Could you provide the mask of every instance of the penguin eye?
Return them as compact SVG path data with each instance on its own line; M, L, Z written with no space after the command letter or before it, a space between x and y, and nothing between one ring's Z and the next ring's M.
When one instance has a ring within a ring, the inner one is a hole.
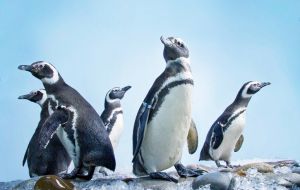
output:
M176 41L176 43L179 47L183 47L183 43L179 42L181 41Z

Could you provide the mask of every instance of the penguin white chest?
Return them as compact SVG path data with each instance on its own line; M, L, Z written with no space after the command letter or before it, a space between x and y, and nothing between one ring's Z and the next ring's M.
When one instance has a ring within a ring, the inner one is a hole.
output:
M122 115L121 113L117 115L117 118L113 127L109 135L109 137L111 141L114 151L117 146L119 142L120 137L123 131L123 113Z
M191 120L191 102L192 90L193 86L190 84L183 84L170 89L169 93L165 96L162 104L157 112L148 125L145 134L141 149L141 153L143 157L144 161L144 165L147 171L148 172L152 172L161 171L171 167L181 159L183 146L185 144Z
M242 133L245 126L245 112L243 112L235 119L232 122L223 135L223 140L220 146L216 149L210 149L210 153L213 159L218 160L230 161L231 154L233 151L238 140Z

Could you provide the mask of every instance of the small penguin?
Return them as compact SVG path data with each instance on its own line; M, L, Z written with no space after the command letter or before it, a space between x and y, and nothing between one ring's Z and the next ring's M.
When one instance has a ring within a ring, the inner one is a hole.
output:
M112 146L102 120L92 106L74 89L67 84L53 65L47 62L41 61L32 63L31 65L20 65L18 69L28 71L34 76L42 81L48 97L49 103L48 103L50 115L43 125L39 135L39 141L40 149L45 149L55 132L72 159L75 167L73 171L69 174L65 173L60 175L62 178L67 179L81 178L89 181L93 176L96 166L102 166L114 171L115 169L115 158ZM88 171L87 175L82 174L81 171Z
M127 86L123 88L115 87L108 91L105 98L105 108L101 115L101 119L103 120L107 133L108 132L113 148L115 149L118 144L121 135L123 130L123 111L121 105L121 100L124 96L127 91L131 88L131 86Z
M219 167L221 166L220 161L221 160L225 161L227 167L231 167L230 162L231 154L235 149L235 152L239 150L244 139L242 133L245 126L245 122L246 110L251 97L261 89L266 86L272 84L268 82L263 82L252 81L245 83L239 91L233 103L227 107L220 117L214 122L208 133L204 144L200 154L200 160L214 160L217 166Z
M164 46L164 50L163 55L166 62L166 67L163 72L155 81L144 100L137 114L134 126L133 135L133 173L138 176L148 175L152 178L178 182L178 180L162 171L174 166L181 177L196 176L200 174L190 169L185 168L180 162L182 155L183 147L187 140L189 130L191 125L194 125L191 118L192 96L192 91L194 82L191 71L189 57L189 51L186 45L181 39L172 37L165 39L161 36L161 41Z
M71 159L67 153L65 149L56 135L54 135L51 141L47 147L42 154L38 154L38 145L39 147L38 139L38 135L40 131L43 124L49 115L48 108L48 104L46 92L43 88L42 90L33 91L28 94L24 95L18 97L18 99L25 99L37 104L41 107L40 120L36 129L27 147L23 160L23 167L27 159L27 163L29 171L29 176L32 177L44 175L55 175L67 171L69 164L70 166Z

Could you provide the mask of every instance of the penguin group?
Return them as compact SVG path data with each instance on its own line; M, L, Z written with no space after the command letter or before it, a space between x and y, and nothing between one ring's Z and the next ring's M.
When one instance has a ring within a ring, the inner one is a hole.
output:
M57 175L65 179L78 179L91 180L97 167L105 168L114 171L116 167L116 161L114 151L117 147L124 127L123 118L123 109L120 101L132 86L116 87L109 90L104 99L104 109L100 116L89 102L77 91L66 83L54 65L45 61L39 61L28 65L20 65L18 69L29 72L42 82L44 88L19 97L19 99L26 99L37 104L41 107L40 120L33 135L30 140L24 155L23 164L27 161L30 177L46 175ZM137 176L149 176L150 178L178 182L178 179L163 171L174 166L180 177L195 177L201 175L206 171L188 168L181 163L184 147L187 143L189 153L192 154L196 152L198 145L198 131L192 116L192 99L194 84L190 59L190 53L186 43L182 39L173 37L160 37L163 47L163 56L166 66L162 73L156 78L145 97L137 113L134 124L132 140L133 146L132 172ZM250 81L244 84L239 91L235 99L216 120L209 130L201 151L199 160L213 160L218 167L233 167L230 162L232 153L240 149L244 140L243 130L245 126L245 120L247 107L252 96L271 83L267 82ZM221 165L220 161L224 161L227 165ZM72 162L74 167L69 173Z

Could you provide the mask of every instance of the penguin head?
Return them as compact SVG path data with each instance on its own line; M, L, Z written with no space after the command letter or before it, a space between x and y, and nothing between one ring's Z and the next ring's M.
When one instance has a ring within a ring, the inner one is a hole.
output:
M124 96L124 95L126 92L127 91L132 87L130 86L126 86L122 88L119 87L115 87L109 90L106 96L106 101L108 102L112 102L117 100L121 100Z
M188 58L189 56L189 51L185 43L179 38L169 37L165 39L164 38L162 35L160 39L163 44L164 44L164 48L163 55L166 62L167 62L170 60L176 60L176 59L181 57Z
M47 98L47 95L45 90L43 89L39 89L41 90L32 91L28 94L22 95L17 98L20 99L26 99L32 102L39 104L41 107L44 104Z
M22 65L18 66L18 69L27 71L31 72L32 75L41 80L42 80L43 83L50 84L50 85L55 83L59 81L60 77L58 72L55 67L51 64L47 62L43 61L39 61L35 62L30 65Z
M245 83L241 89L240 93L242 98L250 98L261 89L266 86L272 84L269 82L262 82L254 81L250 81L246 83Z

